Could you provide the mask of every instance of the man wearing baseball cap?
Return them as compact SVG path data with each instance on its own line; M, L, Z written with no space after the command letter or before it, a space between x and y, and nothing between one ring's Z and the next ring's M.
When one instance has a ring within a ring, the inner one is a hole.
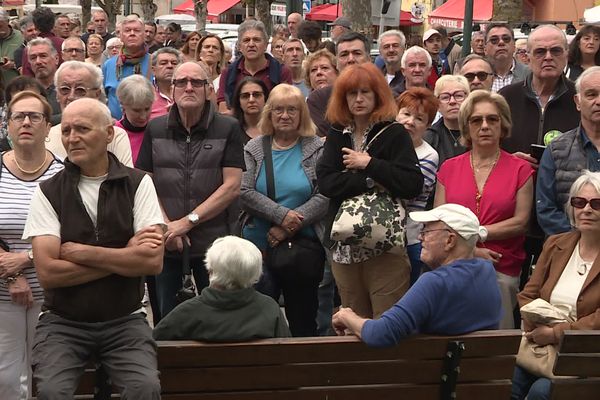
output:
M416 333L454 335L480 330L497 329L502 313L501 299L494 268L490 261L474 257L473 253L477 241L487 236L486 228L481 227L477 218L468 208L455 204L445 204L429 211L411 212L410 217L415 221L424 223L424 227L419 236L423 246L421 259L433 269L422 275L403 297L377 320L364 319L348 308L341 308L333 317L332 324L338 335L353 334L362 339L367 345L376 347L393 346L405 337Z
M428 29L423 36L423 46L429 53L432 59L432 66L428 80L429 87L434 88L436 81L443 75L452 73L447 59L442 47L442 36L436 29Z
M337 39L342 35L347 32L351 31L351 23L349 19L342 16L335 19L332 24L327 24L331 26L330 33L331 40L335 43L337 43Z

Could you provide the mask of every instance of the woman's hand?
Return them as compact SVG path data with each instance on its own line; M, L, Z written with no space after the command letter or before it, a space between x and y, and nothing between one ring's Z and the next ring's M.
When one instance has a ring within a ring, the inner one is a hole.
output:
M353 150L349 148L343 147L342 152L344 153L343 158L343 163L347 169L364 170L367 166L371 160L371 156L366 152L358 152Z
M529 332L525 333L527 339L539 345L543 345L552 344L556 343L556 339L552 327L546 326L539 326Z
M474 251L474 256L480 258L481 258L492 261L496 265L500 260L502 258L502 254L499 253L486 248L481 248L477 247Z
M302 222L304 218L304 216L293 210L289 210L283 220L281 227L285 229L290 235L294 235L302 226Z
M0 252L0 278L4 278L15 275L28 265L30 261L28 257L26 252Z
M14 282L8 284L8 289L13 303L27 307L30 307L33 303L33 298L31 289L27 282L25 276L18 276Z
M347 307L340 307L338 312L335 313L332 318L332 325L335 331L338 336L350 335L354 335L360 338L362 337L361 334L362 328L367 319L361 317L356 314L351 308Z
M285 240L288 236L288 234L285 229L280 226L274 226L272 227L271 227L267 234L267 239L268 243L271 247L275 247L281 242Z

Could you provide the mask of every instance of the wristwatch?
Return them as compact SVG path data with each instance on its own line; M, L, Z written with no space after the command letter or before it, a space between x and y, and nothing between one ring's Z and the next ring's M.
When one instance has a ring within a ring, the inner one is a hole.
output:
M366 180L366 185L368 189L372 189L375 185L375 181L371 178L370 177L366 177L365 182Z
M188 221L194 225L197 225L199 222L199 216L197 213L193 212L192 212L187 215Z
M488 236L488 231L486 227L482 225L479 228L479 238L480 236L479 242L483 243L484 242L486 241Z

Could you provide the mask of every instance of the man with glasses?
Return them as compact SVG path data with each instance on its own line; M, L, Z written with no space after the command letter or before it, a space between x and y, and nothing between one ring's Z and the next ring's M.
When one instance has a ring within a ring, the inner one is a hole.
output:
M462 66L460 69L460 75L463 75L469 83L470 89L472 91L480 89L488 91L492 90L492 85L494 77L493 66L488 59L476 54L469 54L462 62Z
M576 90L575 103L581 115L581 123L578 127L562 134L550 142L541 159L536 184L536 209L538 221L547 236L570 231L572 227L564 209L566 203L569 197L569 189L585 168L595 173L600 171L600 109L600 67L596 66L585 70L575 83Z
M404 35L401 31L395 30L390 30L381 34L378 40L379 50L384 62L384 66L382 67L382 71L393 93L395 98L405 90L404 77L402 70L401 60L404 53L406 40Z
M497 92L504 87L524 80L529 72L527 67L515 60L514 55L515 50L514 33L512 29L508 24L502 23L493 23L488 26L485 36L485 54L494 66L495 72L492 91Z
M235 234L239 209L236 200L240 191L242 171L245 167L242 146L242 131L236 119L218 114L213 103L206 100L209 93L208 71L195 62L187 62L178 66L173 75L172 97L174 102L168 115L157 117L148 123L136 163L137 167L152 174L168 227L165 236L166 250L163 272L155 277L160 318L168 314L176 305L176 294L182 286L182 263L184 246L189 246L190 265L199 291L208 285L208 278L204 263L204 255L209 245L218 237Z
M107 101L102 88L102 77L98 68L92 64L78 61L66 61L57 69L54 79L54 83L56 87L56 99L60 105L60 109L64 111L67 105L80 98L90 98L98 100L104 104ZM114 127L114 136L112 141L108 145L107 150L115 155L120 162L129 167L133 166L130 142L126 131L119 127ZM63 159L67 157L67 153L61 139L61 123L50 129L46 143L46 148L59 157Z
M445 204L429 211L410 212L411 219L425 224L419 236L423 247L420 258L433 270L422 275L403 297L377 320L364 319L348 308L342 308L333 317L332 324L338 335L354 334L370 346L378 347L393 346L406 337L417 333L428 334L457 335L479 330L497 329L502 312L501 298L496 278L496 273L491 261L473 257L475 246L479 239L484 240L487 233L480 227L478 219L468 208L455 204Z
M62 46L62 55L63 61L85 61L85 45L83 41L78 37L69 37L63 41Z

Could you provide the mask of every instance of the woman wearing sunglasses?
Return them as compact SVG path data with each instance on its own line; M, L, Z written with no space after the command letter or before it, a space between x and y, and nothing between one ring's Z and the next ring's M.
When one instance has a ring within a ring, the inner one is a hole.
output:
M524 247L525 235L532 205L533 193L533 170L529 163L500 149L500 141L510 134L512 122L508 105L501 95L477 89L465 99L461 106L459 114L459 125L462 140L468 151L443 163L439 171L434 204L438 206L447 203L461 204L473 211L488 232L487 238L478 243L475 256L491 260L494 264L502 298L503 312L500 329L514 329L513 311L517 304L516 297L519 288L521 268L526 257Z
M600 246L600 173L585 171L573 184L570 189L566 212L575 230L549 237L537 262L536 267L529 281L518 296L518 300L521 307L536 299L540 298L554 305L570 311L570 315L575 322L558 323L551 326L537 326L524 318L523 327L527 338L539 345L558 344L564 330L600 330L600 262L597 258ZM537 398L549 398L550 388L550 379L535 376L517 365L513 379L512 399Z

